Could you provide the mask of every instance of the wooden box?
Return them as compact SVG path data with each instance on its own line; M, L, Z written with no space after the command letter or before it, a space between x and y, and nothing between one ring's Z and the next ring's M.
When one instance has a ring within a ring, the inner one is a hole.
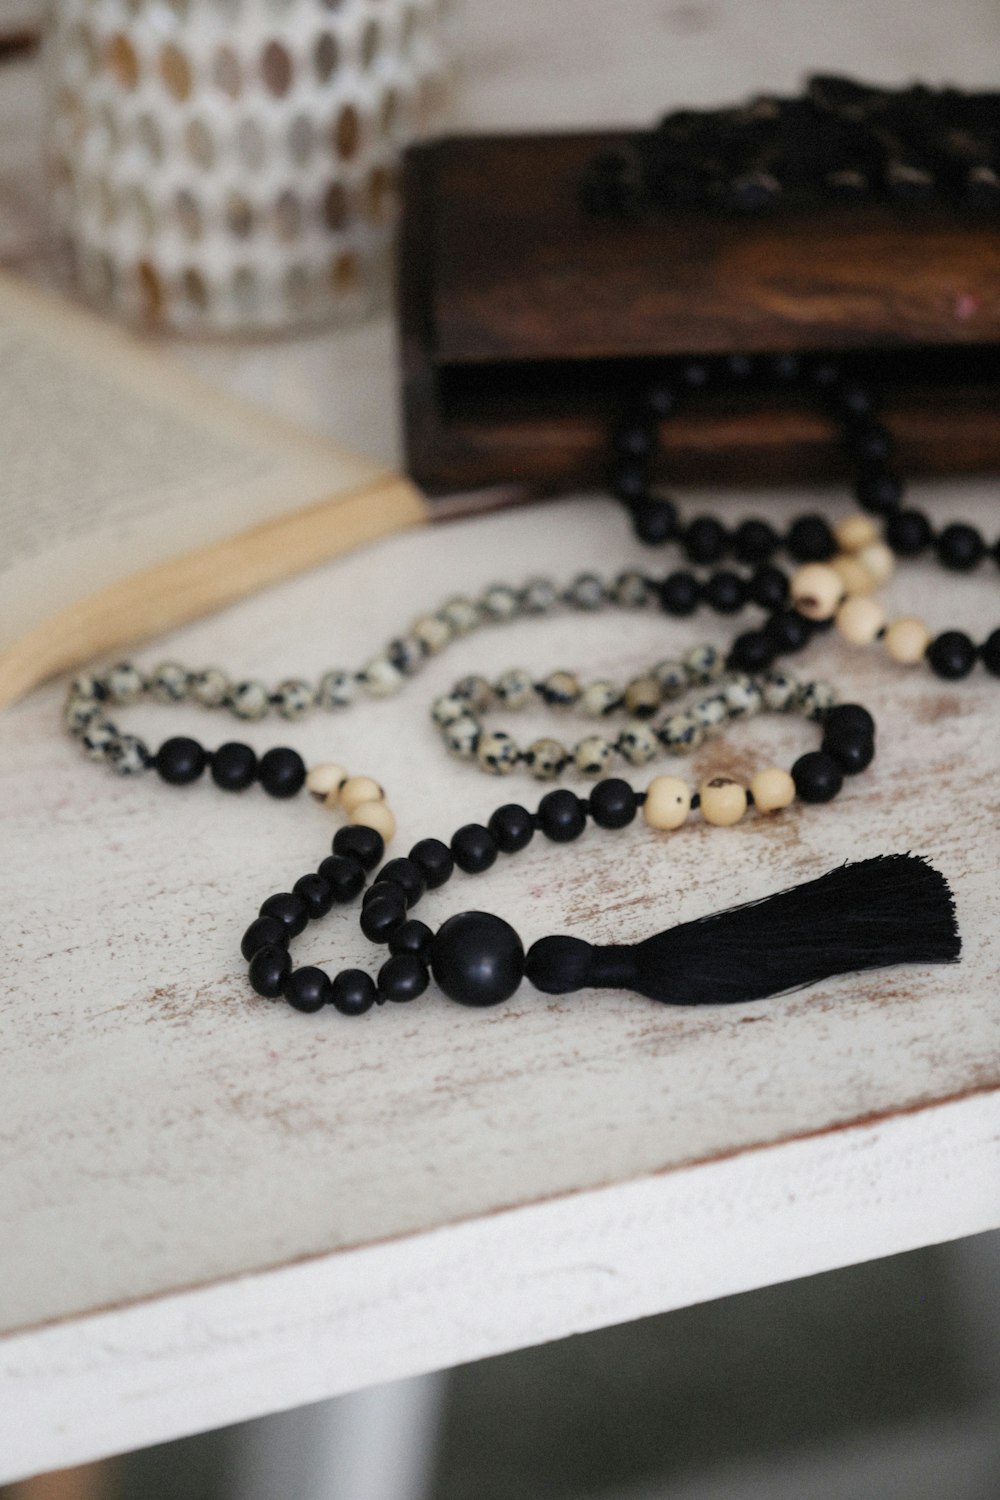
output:
M406 440L409 472L431 494L499 485L537 491L603 483L610 425L630 384L670 360L700 356L838 352L878 387L905 473L971 472L1000 466L1000 227L944 208L820 203L754 217L688 211L627 221L588 214L579 205L578 185L594 155L626 146L624 135L568 134L450 139L411 150L405 163L400 288ZM835 476L843 472L838 433L806 394L727 390L690 400L661 430L662 475L683 482L759 483Z

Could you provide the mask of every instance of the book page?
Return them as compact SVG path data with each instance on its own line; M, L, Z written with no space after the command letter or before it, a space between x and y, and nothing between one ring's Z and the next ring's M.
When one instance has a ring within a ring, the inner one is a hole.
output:
M134 573L270 520L375 482L389 471L220 395L156 353L91 316L0 275L0 654L63 607Z

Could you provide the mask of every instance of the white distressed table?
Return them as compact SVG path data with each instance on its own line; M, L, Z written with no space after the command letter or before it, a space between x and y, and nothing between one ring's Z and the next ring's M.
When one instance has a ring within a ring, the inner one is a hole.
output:
M0 1151L0 1481L566 1334L1000 1225L1000 1066L997 686L979 677L954 687L825 642L807 663L879 713L879 759L834 805L721 831L693 825L674 837L590 832L570 850L539 846L473 884L461 876L425 903L430 920L479 904L510 916L528 941L550 929L623 940L812 875L845 858L908 848L928 854L953 882L966 944L962 966L841 980L771 1002L692 1014L606 993L555 1001L525 990L497 1012L469 1013L434 996L354 1022L301 1016L251 996L236 944L259 901L323 857L334 822L315 808L118 782L86 765L58 730L61 689L44 689L0 719L0 793L3 809ZM735 96L764 81L789 87L817 49L810 31L822 15L824 64L869 73L889 19L863 6L769 5L767 28L736 4L621 4L622 31L609 38L603 3L498 6L470 5L465 120L490 126L649 117L672 99ZM424 606L499 578L625 565L641 556L612 506L586 497L395 539L176 634L141 657L215 661L270 678L360 660ZM425 715L429 698L465 671L565 665L622 675L697 638L726 639L722 623L606 614L486 631L452 648L398 699L330 719L247 731L261 747L288 738L312 758L341 758L382 778L400 815L400 849L536 790L446 762ZM391 339L385 324L257 350L187 349L184 355L207 374L383 457L396 455ZM894 34L891 75L923 71L981 83L1000 24L972 3L924 13L920 26ZM996 571L957 581L911 566L889 588L892 607L920 609L935 626L1000 620ZM811 746L815 735L799 722L758 720L698 752L694 772L736 771ZM935 516L965 515L999 531L995 482L920 490ZM366 946L343 914L318 925L297 951L331 965L368 960ZM842 512L840 495L691 496L688 503L785 517L809 500ZM192 713L170 720L211 740L229 731ZM132 716L154 739L168 732L162 710Z

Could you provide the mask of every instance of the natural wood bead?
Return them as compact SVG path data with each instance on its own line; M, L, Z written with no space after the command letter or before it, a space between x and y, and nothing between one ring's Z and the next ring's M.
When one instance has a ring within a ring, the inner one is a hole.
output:
M650 827L659 830L673 830L683 825L689 815L692 796L691 788L681 778L666 775L655 777L648 785L642 811L644 819Z
M863 548L879 540L879 532L876 522L871 518L861 513L845 517L836 527L834 533L838 547L845 553L857 553Z
M891 658L899 664L914 665L922 661L931 639L930 632L922 621L915 617L902 617L889 624L884 638L886 649Z
M875 588L875 580L872 575L855 556L844 555L833 559L830 565L840 579L844 594L849 597L869 595Z
M794 782L789 772L781 768L771 767L756 773L750 783L750 790L756 808L762 813L768 813L785 808L792 803L796 795Z
M727 826L737 823L744 815L748 806L746 789L741 784L724 777L717 777L705 783L699 789L701 815L707 823L717 826Z
M308 770L306 778L306 788L314 797L325 801L327 806L334 806L338 802L340 785L347 780L348 774L344 767L331 763L322 763Z
M825 620L833 617L844 591L841 579L831 565L819 563L808 563L796 570L792 577L790 587L791 597L796 609L807 618L813 620Z
M895 569L895 556L887 545L879 541L864 547L857 553L857 559L873 578L877 587L883 584L890 579Z
M350 776L340 787L340 804L349 815L358 805L370 801L380 801L385 795L380 785L368 776Z
M846 600L841 606L836 615L836 627L840 634L852 645L866 645L872 642L885 624L885 612L876 600L866 597L853 597Z
M350 812L350 823L374 829L381 835L387 846L396 832L396 819L384 800L373 800L359 802Z

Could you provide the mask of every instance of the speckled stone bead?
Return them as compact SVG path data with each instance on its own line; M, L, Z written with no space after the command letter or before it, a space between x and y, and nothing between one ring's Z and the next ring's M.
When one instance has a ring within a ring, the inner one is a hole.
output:
M454 635L459 636L467 635L481 623L481 616L478 607L470 600L463 596L458 596L447 602L439 612L449 625Z
M616 743L620 754L632 765L644 765L656 756L659 750L659 741L657 735L649 725L640 721L630 721L623 729Z
M642 811L646 823L652 828L659 831L674 830L682 826L687 819L691 808L692 794L690 787L681 779L673 776L660 776L654 778L648 785Z
M111 669L104 680L109 698L116 704L132 704L140 698L145 688L145 680L136 667L130 663L120 663Z
M149 750L144 741L132 734L118 734L108 752L107 761L113 771L121 776L130 776L139 775L147 769L151 759Z
M179 663L167 661L159 664L150 676L148 685L151 696L159 702L168 704L182 701L187 694L189 683L189 675L186 669Z
M268 712L270 707L269 695L265 684L255 680L246 680L236 684L231 691L229 702L233 713L239 718L245 720L255 720L263 718Z
M508 622L520 612L520 599L516 590L505 584L495 584L486 589L478 603L484 617L496 623Z
M720 677L725 669L725 655L710 643L703 643L691 649L683 658L683 665L689 681L698 685L707 685Z
M704 728L691 713L679 713L670 716L661 723L657 732L660 743L671 753L683 754L692 752L703 743L705 736Z
M682 662L671 659L664 659L655 665L651 673L659 683L664 699L676 698L690 685L687 673Z
M469 760L475 757L479 739L480 729L478 722L471 715L466 714L451 720L444 726L443 733L444 742L449 753L458 759Z
M468 712L468 703L452 694L448 694L436 699L432 706L432 719L442 728L454 721L466 716Z
M503 673L493 684L493 691L498 701L510 709L521 709L534 699L534 683L531 675L523 669L513 668Z
M574 578L567 589L565 597L568 604L577 609L588 611L598 610L605 604L607 596L603 580L593 573L583 573Z
M227 674L218 668L210 667L196 672L191 675L189 687L190 696L202 707L210 709L222 707L228 701L231 685Z
M770 711L782 712L795 708L801 683L791 674L776 669L765 674L758 680L762 695L764 706Z
M648 583L641 573L634 571L626 571L616 577L611 587L611 596L615 603L621 607L631 609L643 608L649 604L652 596Z
M580 774L587 777L598 777L604 774L610 762L613 748L610 742L602 736L592 735L581 739L575 746L573 752L573 763Z
M625 710L636 718L645 719L651 717L661 705L663 698L662 690L656 678L650 675L632 679L625 687L623 698Z
M298 720L306 716L315 706L315 691L309 683L300 679L287 679L278 685L273 696L274 706L281 717L287 720Z
M744 674L734 673L726 680L721 689L731 717L745 717L760 711L763 705L763 697L760 689L754 679Z
M581 690L579 681L574 674L564 671L557 671L548 675L540 685L538 691L542 700L551 707L568 708L578 701Z
M97 761L108 761L118 737L113 727L104 720L96 719L88 724L81 738L82 747L88 758Z
M352 673L344 669L331 669L322 675L319 681L317 691L317 701L319 706L327 711L331 711L349 706L354 701L356 694L356 680Z
M772 767L763 769L755 774L750 783L750 790L755 806L760 812L765 814L783 809L791 804L795 797L795 784L789 772L780 768Z
M380 698L392 696L400 690L404 681L403 673L383 654L371 659L362 670L358 678L369 696Z
M565 746L553 738L544 737L532 742L525 754L525 761L532 775L539 780L551 780L558 776L569 759Z
M582 690L578 706L582 713L591 718L604 718L621 704L621 696L618 688L607 680L596 680L586 685Z
M726 777L715 777L699 787L700 811L705 822L715 826L730 826L740 821L747 810L748 801L746 789L738 783Z
M73 695L66 702L63 717L66 729L76 737L82 736L93 721L101 718L103 713L102 705L94 698L84 698Z
M815 681L802 685L798 697L797 706L809 719L818 720L836 703L836 693L830 684L823 681Z
M730 718L730 711L725 696L721 693L702 699L691 706L690 713L707 732L718 728Z
M425 615L416 620L411 628L411 634L421 642L428 655L436 655L451 641L453 633L449 622L440 615Z
M521 592L521 609L525 614L534 616L546 614L555 609L559 602L558 590L552 579L544 577L538 577L528 581Z
M416 636L412 634L396 638L390 642L386 648L385 654L390 663L405 677L410 677L419 672L425 661L427 653L423 644Z
M510 736L502 730L480 735L476 756L480 766L489 773L495 775L507 775L515 769L520 759L520 753L516 744Z
M76 676L71 682L69 692L72 697L96 701L104 698L105 694L102 686L93 674L84 673Z
M478 675L468 675L455 684L452 690L452 695L465 703L467 707L481 713L487 710L494 703L494 694L492 686L485 677Z

